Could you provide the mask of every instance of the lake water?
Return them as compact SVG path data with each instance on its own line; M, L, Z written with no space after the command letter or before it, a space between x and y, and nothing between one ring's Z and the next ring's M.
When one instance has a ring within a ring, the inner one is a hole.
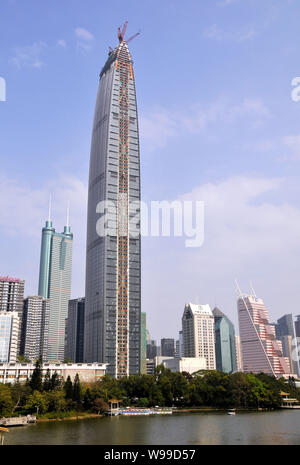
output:
M59 445L63 444L74 445L100 445L134 444L157 445L188 445L207 444L230 445L259 444L300 445L300 410L289 410L287 411L261 412L245 412L230 416L223 412L211 412L187 414L177 414L161 416L127 417L104 417L79 420L44 422L17 428L12 428L5 435L5 444L18 445L25 444Z

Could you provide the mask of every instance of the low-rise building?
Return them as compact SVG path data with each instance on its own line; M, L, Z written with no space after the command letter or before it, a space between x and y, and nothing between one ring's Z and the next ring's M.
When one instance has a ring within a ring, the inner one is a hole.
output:
M207 370L207 362L205 357L184 357L182 358L177 358L167 359L163 361L164 366L169 369L173 372L181 372L179 373L186 372L192 374L200 370Z
M41 367L43 380L44 379L48 370L49 370L51 376L55 373L65 381L69 375L72 381L78 373L81 382L94 382L100 380L106 373L106 368L107 364L99 363L79 363L75 364L69 363L44 363ZM0 383L7 383L24 382L28 379L30 379L35 368L35 365L31 363L0 363Z

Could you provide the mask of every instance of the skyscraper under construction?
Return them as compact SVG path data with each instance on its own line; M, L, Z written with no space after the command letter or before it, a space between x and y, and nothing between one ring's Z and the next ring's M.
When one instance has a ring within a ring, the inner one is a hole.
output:
M85 361L108 363L108 372L111 376L120 377L140 372L141 292L140 189L140 157L137 107L133 64L127 43L124 39L127 22L118 34L119 44L114 50L110 49L108 58L101 72L94 117L91 148L89 179L87 230L86 271L85 347L84 354Z

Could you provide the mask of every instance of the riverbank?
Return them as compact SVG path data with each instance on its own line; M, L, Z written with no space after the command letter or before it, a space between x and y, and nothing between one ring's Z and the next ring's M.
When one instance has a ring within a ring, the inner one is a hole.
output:
M78 412L78 414L74 414L66 416L65 415L57 414L52 414L51 417L46 415L43 415L37 418L37 422L47 422L56 421L79 420L95 418L103 418L104 416L105 415L92 413Z

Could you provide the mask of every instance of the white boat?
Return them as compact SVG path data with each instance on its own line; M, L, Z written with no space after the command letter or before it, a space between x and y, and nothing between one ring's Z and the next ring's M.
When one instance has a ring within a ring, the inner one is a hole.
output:
M230 415L235 415L236 413L235 409L231 409L229 410L228 410L227 414Z

